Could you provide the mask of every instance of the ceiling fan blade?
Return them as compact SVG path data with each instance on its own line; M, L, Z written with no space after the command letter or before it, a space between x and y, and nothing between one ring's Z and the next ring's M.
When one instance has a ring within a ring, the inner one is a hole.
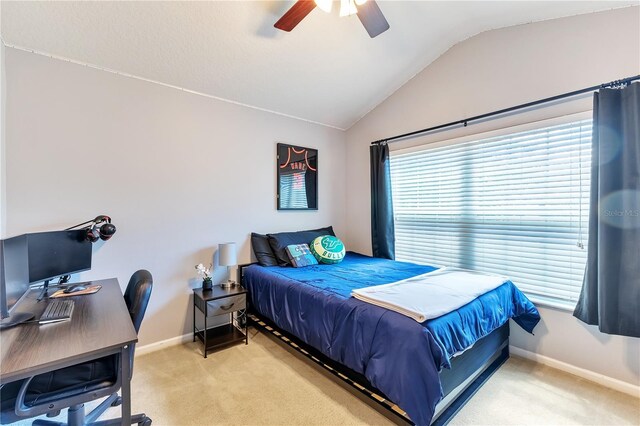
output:
M357 15L363 25L371 38L373 38L388 30L390 27L382 12L377 4L374 0L367 0L364 4L357 6Z
M284 31L290 32L294 28L316 7L315 1L311 0L298 0L274 25L274 27Z

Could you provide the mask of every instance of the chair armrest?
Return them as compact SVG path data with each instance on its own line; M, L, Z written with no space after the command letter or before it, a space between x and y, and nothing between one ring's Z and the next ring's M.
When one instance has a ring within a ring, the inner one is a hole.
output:
M21 388L20 388L16 397L15 408L15 412L17 416L24 417L29 416L30 410L24 403L27 390L29 385L35 376L32 376L25 380L22 384Z

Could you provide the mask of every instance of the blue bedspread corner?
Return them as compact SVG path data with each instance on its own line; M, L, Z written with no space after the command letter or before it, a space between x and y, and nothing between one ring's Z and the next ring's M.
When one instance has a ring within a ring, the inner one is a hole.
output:
M519 311L512 318L519 326L532 335L534 329L541 319L539 312L532 302L521 292L516 288L517 292L514 292L514 296L518 300L514 301L514 305L519 307Z
M450 361L452 357L468 348L476 341L486 336L509 320L512 319L525 330L532 333L534 327L540 320L540 316L535 306L510 280L498 287L480 296L473 301L452 312L437 318L426 321L423 325L433 334L434 338L442 349L445 355L442 359L441 368L450 368Z

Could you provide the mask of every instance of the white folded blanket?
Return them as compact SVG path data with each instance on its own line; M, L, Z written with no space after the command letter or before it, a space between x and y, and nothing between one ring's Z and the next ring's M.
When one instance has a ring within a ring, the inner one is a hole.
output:
M351 295L358 299L405 315L421 323L429 319L437 318L469 303L479 296L498 287L507 281L508 277L474 271L447 267L418 276L388 284L374 286L353 290Z

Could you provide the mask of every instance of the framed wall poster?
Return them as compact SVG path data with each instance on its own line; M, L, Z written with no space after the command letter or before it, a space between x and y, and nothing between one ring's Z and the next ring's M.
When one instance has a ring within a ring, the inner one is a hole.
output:
M314 149L278 143L277 148L277 210L318 210L318 151Z

